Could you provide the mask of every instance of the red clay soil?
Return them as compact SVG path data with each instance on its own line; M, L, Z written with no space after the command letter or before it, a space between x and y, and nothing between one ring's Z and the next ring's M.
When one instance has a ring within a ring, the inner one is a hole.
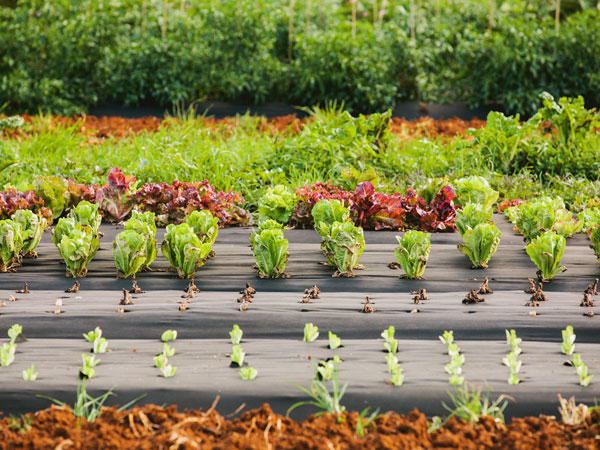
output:
M364 438L355 434L356 421L360 418L356 412L344 415L341 424L336 416L328 415L317 417L312 416L303 422L297 422L274 413L266 404L259 409L243 413L240 418L229 420L220 415L212 408L207 411L196 410L179 413L175 406L164 408L153 405L133 408L129 411L118 412L115 408L105 408L97 421L88 424L83 418L78 422L69 409L55 406L26 416L32 421L30 430L26 431L11 428L11 418L0 419L0 449L26 449L41 448L74 449L313 449L424 449L434 448L461 449L597 449L600 445L600 416L594 412L582 425L570 426L545 416L514 419L510 425L497 425L492 418L486 417L474 425L452 419L440 430L428 435L426 416L415 410L406 416L390 412L379 417L375 427L368 428Z
M90 137L90 143L98 142L108 137L123 138L144 131L153 132L164 126L168 126L170 119L166 121L156 117L151 116L139 118L130 118L83 115L79 116L75 115L70 117L52 116L49 123L50 128L61 126L71 126L77 123L81 125L80 132ZM442 136L453 137L458 134L465 135L466 130L470 128L478 128L485 125L485 121L474 119L470 121L465 121L457 118L445 120L436 120L427 117L409 121L399 118L392 118L391 129L392 133L408 138L415 137L427 137ZM280 133L298 133L309 118L298 119L295 115L287 115L271 118L259 118L257 122L257 130L273 134ZM223 119L200 118L199 120L204 126L227 131L231 131L240 126L242 121L238 118L232 117ZM0 132L9 137L26 136L29 131L21 130ZM34 117L27 115L22 115L26 123L34 122Z

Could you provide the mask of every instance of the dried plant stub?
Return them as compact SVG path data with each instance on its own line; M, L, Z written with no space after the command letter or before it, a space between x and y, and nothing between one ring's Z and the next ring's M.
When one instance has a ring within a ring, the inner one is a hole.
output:
M319 295L321 292L317 285L315 283L312 288L308 289L305 289L303 297L300 303L312 303L313 298L314 299L320 299Z
M488 277L486 277L482 284L477 293L483 295L489 294L493 294L493 292L489 285Z
M249 304L248 302L244 302L240 305L239 310L242 311L247 311Z
M462 301L463 304L471 304L485 302L485 298L479 296L476 291L475 289L472 289L466 296Z
M9 295L8 299L10 302L14 302L17 301L16 297L12 296L14 295Z
M186 311L188 308L189 307L185 304L181 304L180 306L179 304L179 310L182 311Z
M190 290L182 295L181 298L187 299L194 298L195 298L195 292L192 290Z
M16 293L29 294L30 292L29 288L28 287L28 283L26 280L24 283L24 288L22 289L17 290Z
M132 287L129 292L132 294L140 294L145 293L138 284L137 280L133 280Z
M361 308L360 312L365 313L373 313L376 311L374 307L372 305L375 303L372 303L370 297L368 296L366 296L366 301L362 303L363 307Z
M595 306L594 301L590 293L584 292L584 295L582 300L581 301L580 306L583 307L593 307Z
M598 295L598 294L597 288L599 280L597 277L594 281L594 282L587 286L585 290L584 289L584 293L592 295Z
M416 304L421 304L422 301L426 301L430 300L425 289L421 288L416 291L411 291L411 295L412 293L414 295L413 299L413 303Z
M120 300L119 304L122 305L133 305L132 298L131 294L128 293L127 289L123 288L122 290L123 296Z
M79 291L80 286L80 282L76 280L75 280L74 284L72 287L65 290L66 293L78 293Z
M585 314L584 312L584 316L591 317L595 316L594 315L594 312L591 310L587 311Z
M251 286L249 282L247 282L245 288L239 292L241 294L245 294L251 296L249 297L253 297L256 293L257 292L256 289Z
M524 290L524 292L530 294L534 294L536 290L535 282L534 279L530 278L528 278L530 285L527 289Z
M200 293L200 289L196 286L194 277L192 277L184 291L185 292L187 293L191 291L195 293Z

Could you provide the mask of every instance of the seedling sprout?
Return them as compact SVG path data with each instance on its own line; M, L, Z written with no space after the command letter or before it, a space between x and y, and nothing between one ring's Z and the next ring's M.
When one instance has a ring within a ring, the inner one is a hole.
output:
M329 332L329 348L333 350L337 349L337 348L341 347L341 339L335 334L330 331Z
M22 371L22 376L24 381L35 381L37 378L38 374L39 373L35 371L35 367L36 366L32 365L30 367Z
M243 333L242 329L236 324L235 323L232 329L229 333L231 339L231 343L234 345L240 344L242 339Z
M314 325L311 323L306 323L304 329L304 336L303 341L306 342L312 342L316 340L318 338L319 334L318 327Z

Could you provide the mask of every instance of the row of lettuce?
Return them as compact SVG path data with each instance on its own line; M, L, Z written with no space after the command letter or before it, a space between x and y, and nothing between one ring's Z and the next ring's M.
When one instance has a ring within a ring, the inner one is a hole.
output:
M557 218L565 219L560 199L542 199L532 202L522 202L506 207L504 211L527 241L526 252L538 268L538 279L548 281L567 268L559 266L566 247L566 237L583 223L570 218L571 226L561 225ZM363 268L359 263L365 244L363 228L354 224L351 218L351 209L338 199L324 199L317 202L311 210L315 231L322 237L321 248L329 266L335 269L333 277L355 277L354 271ZM162 254L181 278L190 278L214 253L212 248L218 236L219 219L207 210L191 212L181 224L168 224L161 248ZM98 205L84 200L71 210L67 217L60 218L52 233L52 239L66 265L67 276L82 277L87 274L87 267L100 247L102 217ZM501 232L492 220L492 197L478 197L483 203L471 202L456 210L455 226L463 239L457 248L467 256L475 269L487 269L490 260L500 246ZM148 270L157 255L155 214L151 211L141 212L133 209L132 216L124 224L124 228L113 241L113 253L118 277L133 278L138 272ZM0 271L6 272L20 266L24 258L37 256L36 251L48 222L44 217L29 210L19 210L9 219L0 221ZM259 277L266 278L287 277L285 270L289 256L284 224L265 215L259 215L259 224L249 238ZM394 251L405 278L421 278L426 268L431 248L431 232L410 230L397 237L399 246ZM595 222L589 229L595 254L600 257L600 234ZM600 216L600 210L589 211L591 222Z

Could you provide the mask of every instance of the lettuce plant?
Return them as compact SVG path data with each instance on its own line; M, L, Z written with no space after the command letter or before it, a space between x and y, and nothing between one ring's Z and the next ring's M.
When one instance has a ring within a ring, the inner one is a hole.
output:
M511 345L511 352L503 358L503 364L509 368L510 372L508 380L508 384L519 384L520 380L518 376L522 363L518 358L522 351L522 350L519 346L523 339L518 338L514 329L512 330L505 330L507 340L507 344Z
M563 354L568 355L573 355L575 348L575 344L576 336L573 331L573 327L569 324L562 332L562 337L561 350Z
M457 210L455 224L458 231L462 236L467 230L476 228L474 227L481 223L492 222L492 215L493 217L492 209L485 209L480 204L474 203L468 203L461 209Z
M487 269L489 261L498 248L500 242L501 234L500 230L492 223L480 223L473 229L466 230L462 237L464 242L457 244L458 249L469 257L474 268L480 268Z
M564 237L552 232L548 231L534 239L526 248L527 253L538 268L538 277L543 281L548 281L558 274L566 270L566 266L560 266L561 259L564 253L566 246L566 241Z
M287 239L285 239L283 230L279 229L264 229L261 233L254 236L253 243L253 251L258 271L259 278L278 278L286 276L284 272L288 260L289 254L287 251L289 244Z
M353 269L357 267L359 259L365 247L363 229L355 226L349 222L335 222L327 228L323 236L323 240L320 247L327 258L329 264L337 269L335 276L354 277Z
M395 354L391 352L387 352L389 353L386 356L386 361L388 368L388 372L391 374L398 370L399 368L399 361Z
M583 222L576 220L573 216L571 212L565 209L560 209L556 211L555 220L552 230L558 234L565 237L565 238L570 237L579 232L583 229Z
M594 375L589 374L589 369L582 360L581 355L577 353L573 353L571 364L575 367L577 375L579 376L580 382L581 387L587 387L590 383Z
M426 233L421 231L409 230L402 236L395 236L400 246L395 249L395 254L398 261L405 273L406 278L421 278L425 270L431 248L430 233Z
M381 336L385 341L384 346L388 352L393 354L397 353L398 349L398 341L394 338L395 332L395 326L390 326L382 332Z
M169 378L174 376L176 371L176 367L171 365L171 364L166 363L159 368L163 377L165 378Z
M211 244L208 242L202 242L188 224L184 223L179 225L168 225L166 230L165 239L162 244L161 249L163 254L173 268L177 270L179 277L184 278L191 278L197 269L203 265L208 257L211 250Z
M592 248L597 259L600 261L600 226L595 226L592 230L590 234L590 238L591 242L590 248Z
M67 276L78 277L84 277L87 273L87 265L94 257L100 246L100 242L89 226L77 223L65 234L63 234L58 245L58 249L61 256L65 262L67 270ZM55 236L61 224L65 219L60 219L55 232Z
M72 218L60 218L53 231L52 235L52 239L55 246L58 247L61 241L63 236L67 235L74 229L76 224L76 220Z
M404 383L404 378L403 369L399 367L398 367L393 371L391 373L392 376L390 381L393 386L400 386Z
M266 219L258 224L258 229L252 231L249 237L249 240L251 248L254 249L255 241L256 236L260 235L264 231L268 229L284 231L284 225L283 225L276 221L271 219Z
M135 274L143 268L147 261L146 252L148 235L140 234L132 230L126 230L119 233L115 238L113 245L113 255L117 271L118 278L126 278L135 277Z
M18 324L14 324L8 329L7 333L9 337L11 345L12 344L14 344L18 338L22 333L23 327Z
M341 339L335 334L330 331L329 332L329 348L333 350L337 349L337 348L341 347Z
M452 330L449 331L445 330L442 336L439 336L440 341L444 344L449 345L453 343L454 339L453 332Z
M304 334L303 341L306 342L312 342L314 341L318 338L319 334L318 327L311 323L306 323L304 329Z
M243 334L243 332L240 327L236 324L235 323L232 329L229 333L231 340L232 344L235 345L240 344Z
M172 357L175 355L176 351L176 349L168 344L168 342L164 342L163 345L163 354L167 357Z
M288 221L296 205L297 201L295 193L284 185L276 185L266 189L264 194L259 200L258 205L259 221L270 219L274 220L282 224L287 224Z
M95 200L100 210L106 219L111 222L121 222L129 215L134 205L133 188L135 184L135 176L125 176L120 168L113 168L108 175L107 180L108 183L97 189L95 193Z
M350 212L342 203L342 202L336 199L326 199L318 202L312 209L312 215L314 219L315 229L322 237L326 233L329 226L336 222L345 222L350 221Z
M582 229L587 231L597 227L600 223L600 207L594 207L590 208L587 208L577 214L577 221L582 223Z
M491 188L488 181L484 177L478 176L472 176L470 177L462 178L456 181L455 184L456 199L458 204L463 206L469 203L475 203L481 205L482 209L489 210L493 207L499 196L499 193Z
M0 254L1 258L0 265L0 271L5 272L21 264L22 258L21 253L24 245L23 236L24 236L20 224L10 219L0 220Z
M80 373L84 378L90 379L94 377L96 372L95 368L100 361L95 358L95 355L89 355L83 352L82 357L82 368L80 369Z
M155 259L157 255L156 236L156 231L157 229L154 218L154 213L149 211L144 213L140 213L134 210L130 219L125 222L124 226L124 230L130 230L142 235L145 237L145 254L146 258L141 270L150 270L150 265Z
M535 201L537 202L526 203L520 206L519 213L516 223L516 227L523 236L527 242L530 242L538 236L546 231L550 231L554 225L556 213L554 206L550 203L545 201Z
M209 243L213 245L217 239L219 226L218 227L219 219L215 217L208 211L204 210L200 211L194 211L186 217L186 222L193 230L203 243Z
M10 365L14 361L17 345L12 342L8 343L5 343L0 346L0 366L4 367Z
M161 341L165 343L176 340L177 338L177 332L178 331L169 329L164 331L161 336Z
M44 201L44 205L52 210L54 220L61 216L63 212L68 205L69 196L68 191L68 184L65 179L55 176L39 176L34 178L33 183L35 194Z
M106 353L108 346L108 342L102 335L102 330L100 327L96 327L95 329L87 333L84 333L83 336L88 342L92 343L92 353Z
M74 219L76 223L79 223L90 227L94 236L97 237L101 237L99 230L100 225L102 221L102 217L99 212L99 207L97 204L93 204L87 201L81 201L75 208L70 211L69 216Z
M12 216L12 220L20 225L21 227L23 238L23 246L21 252L24 257L37 257L36 250L40 242L48 222L45 218L29 210L18 210Z
M239 373L241 378L248 381L253 380L255 379L258 373L257 369L251 366L247 367L241 367Z
M232 344L232 350L231 357L232 363L236 364L238 367L242 367L244 364L245 357L245 353L242 348L242 346L238 344L234 344L233 346Z
M448 354L452 359L444 367L449 376L449 383L452 385L462 385L464 382L464 378L462 375L462 366L465 361L464 355L460 354L459 346L453 342L453 331L444 331L443 335L439 337L440 341L448 346Z
M24 381L35 381L37 378L38 374L39 373L35 371L35 367L33 364L28 368L23 370L22 373L22 377Z

